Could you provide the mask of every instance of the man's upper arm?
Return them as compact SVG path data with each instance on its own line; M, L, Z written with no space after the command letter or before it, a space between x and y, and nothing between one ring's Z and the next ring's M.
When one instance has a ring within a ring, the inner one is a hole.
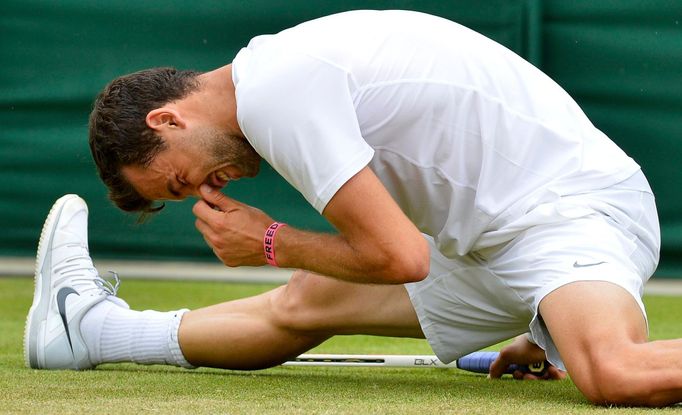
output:
M362 135L353 103L352 91L354 87L348 73L342 69L304 54L296 53L280 54L270 53L257 54L258 62L267 61L267 65L259 66L257 71L238 84L237 102L239 122L243 132L251 145L272 167L306 198L309 203L320 213L341 185L347 181L372 159L374 151L365 141Z
M342 186L332 198L323 211L323 215L331 222L354 249L362 251L361 256L374 266L383 268L387 280L398 280L403 283L422 280L427 274L429 267L429 253L428 246L422 234L402 211L370 168L365 167Z
M402 283L424 279L428 271L429 258L428 247L422 235L404 214L372 171L367 166L375 152L362 135L353 101L354 82L346 70L304 54L278 53L275 49L251 56L251 69L257 70L237 86L239 123L246 137L259 154L340 231L340 245L311 247L299 241L293 245L291 256L301 255L307 258L296 258L292 263L320 272L357 274L348 280ZM307 251L325 248L327 252L316 254Z

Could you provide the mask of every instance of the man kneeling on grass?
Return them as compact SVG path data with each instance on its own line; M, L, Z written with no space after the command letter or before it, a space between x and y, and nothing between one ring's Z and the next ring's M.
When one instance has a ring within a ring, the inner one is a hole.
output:
M48 217L39 248L35 299L29 315L25 344L27 364L35 368L90 368L105 362L162 363L187 367L205 366L234 369L258 369L280 364L341 333L425 338L443 362L518 335L491 366L491 377L499 377L511 363L524 364L548 359L554 366L546 377L561 378L565 368L588 400L600 404L666 405L682 400L682 340L649 342L641 289L657 265L660 240L654 197L638 165L590 123L576 103L552 80L505 48L453 22L419 13L399 11L354 11L314 20L273 35L256 37L227 65L205 74L159 67L114 79L97 98L90 120L90 145L100 175L118 207L147 215L159 210L154 201L196 196L196 226L217 256L228 266L267 264L296 269L288 284L264 294L192 311L132 311L96 273L87 251L87 207L76 195L60 199ZM337 234L312 233L281 224L264 212L231 199L220 191L230 180L257 175L262 157L338 230Z

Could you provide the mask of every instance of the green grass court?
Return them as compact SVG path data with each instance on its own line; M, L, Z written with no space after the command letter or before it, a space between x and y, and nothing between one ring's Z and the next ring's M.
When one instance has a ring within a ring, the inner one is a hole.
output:
M129 413L236 414L487 414L643 413L679 411L676 407L659 410L632 408L603 408L590 405L569 380L558 382L517 382L510 378L492 382L483 376L452 369L337 368L280 367L256 372L247 372L207 369L187 370L161 366L139 366L131 364L103 365L96 370L80 372L64 371L38 371L26 369L23 363L22 340L25 317L32 299L33 283L30 278L0 278L0 413L38 413L42 414L91 413L125 414ZM195 308L264 291L272 286L205 282L123 280L119 294L135 309L171 309L183 307ZM354 336L334 338L317 348L314 352L333 353L430 354L431 350L425 341ZM645 302L649 311L651 339L682 338L682 299L678 297L646 296Z

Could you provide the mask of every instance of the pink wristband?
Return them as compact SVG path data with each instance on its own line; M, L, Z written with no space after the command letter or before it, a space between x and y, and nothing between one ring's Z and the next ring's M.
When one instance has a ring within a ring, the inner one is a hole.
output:
M265 256L267 263L273 266L278 267L275 257L275 250L274 246L275 236L278 230L283 227L288 225L284 223L274 222L267 228L264 237L263 241L264 249Z

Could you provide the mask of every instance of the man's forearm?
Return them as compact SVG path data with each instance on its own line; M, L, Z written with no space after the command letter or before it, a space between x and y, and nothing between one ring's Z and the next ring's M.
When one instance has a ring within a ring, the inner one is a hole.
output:
M419 264L411 264L409 260L410 255L393 255L389 253L403 248L399 247L371 246L358 243L353 244L339 234L312 233L288 226L283 228L277 233L275 243L276 260L280 267L302 269L352 282L383 284L398 284L422 280L425 276L424 267ZM393 241L394 245L400 241Z

